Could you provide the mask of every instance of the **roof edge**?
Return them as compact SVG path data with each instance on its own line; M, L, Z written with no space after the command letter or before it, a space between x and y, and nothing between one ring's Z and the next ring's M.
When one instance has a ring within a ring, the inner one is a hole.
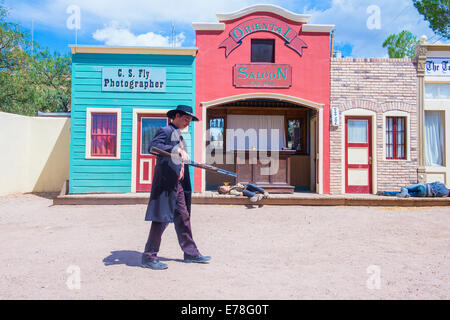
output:
M223 23L208 23L198 22L194 22L193 21L192 26L195 31L224 31L225 29L225 24Z
M80 45L69 45L72 52L72 54L83 53L115 54L137 54L160 55L183 55L196 56L198 49L196 48L168 48L146 47L120 47L98 46Z
M273 13L281 16L289 20L297 22L301 22L306 23L312 16L308 14L298 14L285 9L281 7L269 4L258 4L256 5L250 6L237 11L231 13L217 14L216 16L219 21L227 21L237 19L244 16L257 12L264 12Z
M443 43L437 44L431 44L425 43L421 45L424 46L430 51L449 51L450 49L450 44L441 44Z
M331 33L331 32L335 27L335 25L331 25L315 24L305 24L303 25L302 26L302 32L306 32L323 33Z

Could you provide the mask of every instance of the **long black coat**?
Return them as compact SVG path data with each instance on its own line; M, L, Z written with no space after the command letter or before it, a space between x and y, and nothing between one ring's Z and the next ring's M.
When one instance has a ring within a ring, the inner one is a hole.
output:
M178 179L181 168L181 164L176 164L168 157L158 156L155 167L152 183L152 188L145 218L146 221L165 222L173 222L176 205L176 193L178 185ZM150 148L155 147L170 153L174 147L185 141L180 141L179 130L172 124L159 129L150 144ZM184 190L187 210L191 212L191 186L188 165L185 165L184 174L184 178L181 183Z

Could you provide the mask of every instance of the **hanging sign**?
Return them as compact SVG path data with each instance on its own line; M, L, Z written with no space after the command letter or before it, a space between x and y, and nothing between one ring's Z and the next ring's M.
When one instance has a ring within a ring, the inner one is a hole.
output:
M294 30L286 23L276 18L264 17L250 19L243 22L231 30L229 34L229 37L220 44L219 48L225 48L225 55L227 56L235 49L242 44L242 40L247 36L253 33L264 31L273 33L279 36L285 40L285 45L296 51L301 57L303 48L307 48L307 44L303 40L298 37L298 32Z
M236 64L233 69L233 85L237 88L289 88L292 84L292 69L290 65L284 64Z
M102 91L117 92L166 92L166 69L144 68L134 68L122 67L116 68L102 68Z
M332 107L331 110L331 126L339 126L339 122L340 116L339 108L337 107Z

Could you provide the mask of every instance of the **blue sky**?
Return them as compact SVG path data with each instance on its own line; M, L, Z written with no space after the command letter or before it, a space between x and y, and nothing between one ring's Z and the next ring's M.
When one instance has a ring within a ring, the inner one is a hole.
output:
M387 57L387 50L381 47L386 36L407 29L417 36L426 35L431 43L444 40L433 33L428 24L413 6L411 0L329 0L323 1L301 0L274 0L270 1L258 0L190 0L157 0L43 0L39 1L23 0L4 0L4 4L10 9L10 20L20 24L30 32L34 24L34 39L42 46L64 53L69 53L68 44L75 44L75 31L68 29L67 24L70 14L66 10L72 5L78 6L81 12L80 29L77 34L78 44L91 45L170 46L172 42L172 23L175 29L173 42L176 46L195 47L194 31L191 26L191 22L217 22L215 13L229 13L250 5L267 3L279 6L296 13L312 14L309 24L335 24L335 45L343 52L344 56L361 57Z

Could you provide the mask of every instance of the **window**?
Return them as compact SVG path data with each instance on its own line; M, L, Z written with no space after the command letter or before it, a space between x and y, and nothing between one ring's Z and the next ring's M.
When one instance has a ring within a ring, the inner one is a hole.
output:
M121 115L120 110L114 109L87 109L86 127L86 159L120 159L120 131Z
M444 166L444 137L443 112L437 111L425 111L425 161L427 166Z
M275 61L274 57L275 57L275 39L251 39L251 62L265 62L274 63Z
M210 140L210 144L212 148L223 148L224 140L224 130L225 120L222 116L218 118L212 118L209 120Z
M287 122L288 123L287 132L288 137L287 142L287 149L295 150L299 153L305 154L307 151L306 140L307 142L306 135L305 118L300 118L298 119L288 119Z
M141 117L141 155L150 155L149 150L150 144L156 133L160 128L166 126L168 122L167 123L167 118L147 118Z
M91 141L91 156L108 156L115 157L117 150L117 114L96 114L92 114Z
M386 159L391 159L406 160L406 117L386 117Z
M426 83L425 86L425 98L428 99L450 99L450 83Z
M369 127L368 120L355 120L349 119L347 124L348 128L348 142L351 143L368 143L368 133L369 135L368 129Z

